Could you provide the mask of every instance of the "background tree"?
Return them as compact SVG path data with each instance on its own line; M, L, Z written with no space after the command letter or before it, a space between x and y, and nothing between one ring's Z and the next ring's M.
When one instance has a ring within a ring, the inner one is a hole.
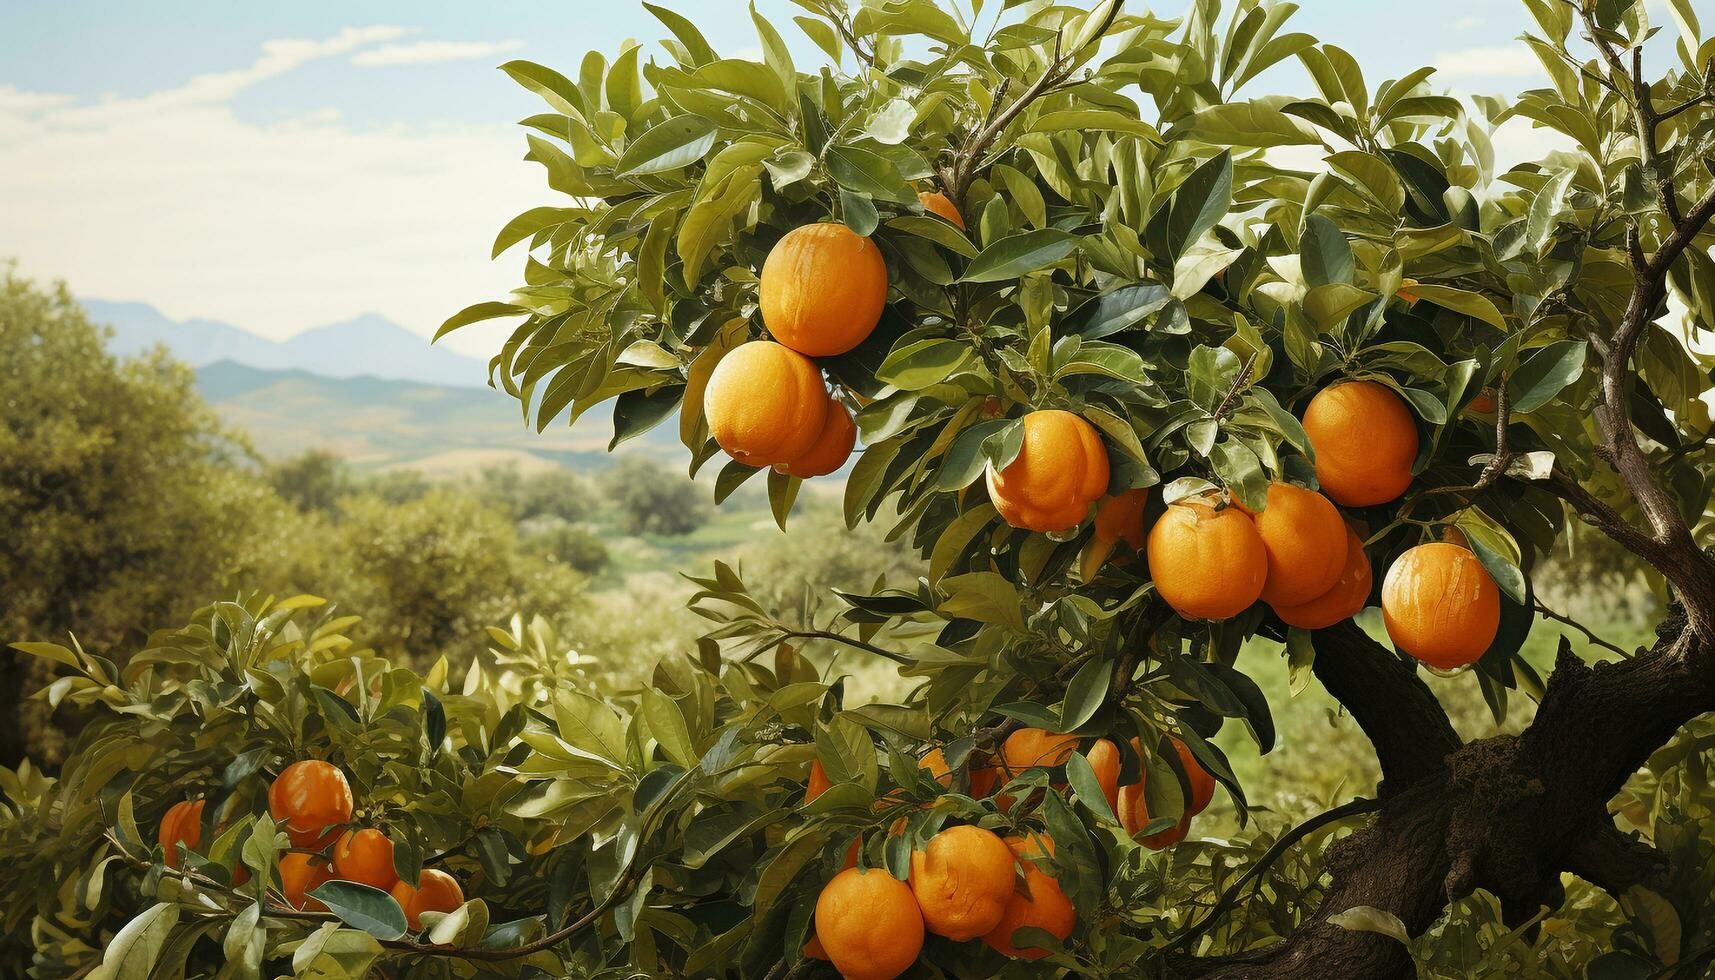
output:
M6 268L0 299L0 378L8 394L0 403L0 518L8 529L0 546L0 638L73 631L84 641L102 647L141 640L140 624L184 614L237 575L253 576L274 551L261 527L286 517L278 499L232 465L247 452L194 394L192 373L159 353L121 363L105 351L103 330L91 323L63 286L43 290ZM24 754L27 731L47 738L46 707L38 701L0 714L0 762L15 763ZM14 658L0 659L0 689L17 690L39 686L42 674ZM55 758L61 747L51 739L33 746L37 760Z
M707 521L711 509L697 490L660 465L639 457L620 458L601 478L605 493L619 513L624 529L631 534L683 535L694 531Z

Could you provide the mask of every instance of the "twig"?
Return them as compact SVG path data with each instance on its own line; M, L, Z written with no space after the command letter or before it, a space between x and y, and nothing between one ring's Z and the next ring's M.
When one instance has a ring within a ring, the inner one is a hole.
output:
M1583 624L1566 615L1554 611L1533 595L1533 605L1536 612L1544 617L1572 627L1581 632L1589 642L1607 649L1627 659L1632 658L1636 653L1624 649L1600 637Z
M910 658L902 654L850 637L829 630L781 630L781 641L789 639L817 639L840 643L884 658L903 665L909 665L915 663Z
M1289 849L1310 834L1327 825L1351 816L1375 812L1380 809L1379 801L1361 797L1310 818L1285 833L1231 885L1224 891L1206 916L1196 924L1185 929L1168 945L1169 949L1181 948L1205 934L1231 907L1244 887L1255 880Z
M1237 376L1212 414L1213 420L1218 423L1223 420L1228 413L1232 402L1245 385L1252 367L1258 356L1259 352L1253 351L1245 359Z

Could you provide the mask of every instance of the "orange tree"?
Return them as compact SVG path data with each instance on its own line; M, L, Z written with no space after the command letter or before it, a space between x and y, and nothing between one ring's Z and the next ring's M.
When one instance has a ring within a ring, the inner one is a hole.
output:
M1608 814L1624 781L1715 702L1715 563L1709 556L1709 368L1675 334L1714 326L1715 65L1689 4L1676 0L1663 77L1644 74L1645 4L1526 0L1549 87L1467 105L1437 92L1429 67L1373 87L1346 51L1285 28L1291 4L1195 2L1183 20L1065 5L801 0L796 23L832 64L800 72L776 26L757 16L761 61L721 58L688 19L659 7L667 57L586 55L574 78L529 62L505 66L548 110L527 119L529 154L565 199L508 221L494 251L528 246L523 286L442 326L522 316L490 370L539 428L612 400L616 443L675 417L694 474L712 465L717 499L760 474L782 525L803 483L842 468L846 522L886 521L928 564L915 587L838 594L788 615L763 607L728 565L693 581L712 632L635 692L596 694L539 625L494 632L498 655L455 685L440 668L422 679L353 649L309 600L215 606L119 668L74 648L28 646L68 668L51 697L116 709L86 730L60 781L9 773L8 883L36 897L7 924L31 923L44 970L142 977L221 952L239 973L287 961L302 975L456 975L1013 976L1389 977L1413 972L1412 947L1453 902L1483 890L1519 936L1564 902L1563 871L1656 912L1673 867ZM1244 822L1246 794L1211 736L1231 722L1272 748L1269 703L1235 658L1256 636L1282 643L1295 685L1316 677L1374 743L1381 784L1288 832L1233 874L1183 840L1220 785ZM1655 647L1592 666L1563 650L1545 681L1517 653L1543 608L1529 577L1574 520L1592 526L1646 564L1674 598ZM1339 821L1351 828L1276 920L1235 925L1241 890L1301 841ZM1461 671L1498 713L1519 693L1539 704L1521 734L1463 743L1419 670ZM837 647L894 662L909 689L898 703L863 703L817 666ZM1558 132L1565 149L1501 172L1489 135L1509 118ZM1301 97L1241 95L1258 73L1296 58L1312 88ZM306 760L322 761L310 809L279 806ZM1373 633L1352 616L1381 607Z

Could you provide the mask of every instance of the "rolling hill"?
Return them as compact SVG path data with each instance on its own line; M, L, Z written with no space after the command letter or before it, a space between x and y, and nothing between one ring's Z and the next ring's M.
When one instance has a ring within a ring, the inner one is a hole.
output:
M274 458L316 448L330 450L365 470L410 466L433 475L450 475L512 462L527 470L556 464L581 469L605 467L611 461L605 450L612 433L610 419L600 410L589 413L575 426L556 425L539 434L522 421L516 400L493 389L428 384L367 376L333 378L303 370L269 370L225 360L198 367L198 390L226 422L246 430L259 451ZM682 467L684 450L678 446L676 428L670 420L649 433L625 444L623 451L654 456Z

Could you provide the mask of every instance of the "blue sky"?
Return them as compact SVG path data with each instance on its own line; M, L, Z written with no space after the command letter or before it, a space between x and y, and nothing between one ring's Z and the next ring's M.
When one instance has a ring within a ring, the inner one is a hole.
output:
M0 4L0 256L15 256L26 275L66 278L81 295L150 302L173 316L225 319L274 338L374 310L424 334L463 304L500 295L515 279L516 257L489 263L486 248L505 218L549 199L538 168L519 162L523 141L512 124L539 104L493 68L504 60L527 57L572 73L586 49L616 53L624 39L668 36L637 0L244 4L188 0L141 4L107 0ZM1290 26L1349 48L1374 83L1429 62L1440 66L1440 83L1462 92L1509 92L1543 83L1538 67L1515 37L1527 27L1523 6L1506 0L1305 0ZM715 48L727 55L754 56L758 41L738 0L669 0L666 4L700 22ZM781 27L803 66L821 58L789 20L799 10L787 0L759 0L758 8ZM1293 61L1261 78L1256 90L1302 90L1302 72ZM492 339L472 334L457 346L488 354ZM1182 2L1155 4L1158 14L1178 13Z

